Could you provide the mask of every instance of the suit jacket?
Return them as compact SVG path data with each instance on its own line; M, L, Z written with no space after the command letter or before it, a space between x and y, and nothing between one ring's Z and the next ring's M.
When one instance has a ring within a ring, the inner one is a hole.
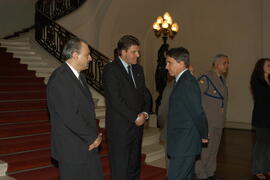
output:
M195 156L200 154L202 146L202 139L207 138L208 134L207 121L203 109L201 105L201 98L199 86L196 79L192 76L189 70L186 70L181 76L175 85L170 96L169 103L169 114L167 132L167 148L168 156L172 158L178 157L189 156Z
M83 86L66 63L64 63L53 72L49 80L47 88L47 99L51 123L51 148L52 157L59 161L64 162L81 163L89 161L89 155L97 154L97 150L88 151L88 146L94 142L97 137L98 133L95 116L94 105L91 94L87 86L86 81L84 76L82 76Z
M221 80L218 76L216 72L212 70L209 71L199 78L199 84L201 89L202 99L202 104L208 121L208 125L209 127L222 128L224 127L224 123L226 119L226 114L228 95L228 89L226 85L226 80L223 75L222 77L223 79L223 83Z
M137 64L132 66L133 75L136 85L136 89L131 77L128 74L120 59L117 58L113 61L105 66L103 73L103 80L105 88L106 108L106 130L108 134L108 138L110 139L127 141L132 140L139 132L139 134L143 133L143 126L139 127L135 125L135 121L139 113L144 112L149 113L150 107L150 99L149 95L146 91L145 80L143 70L141 66Z
M256 127L257 128L270 128L270 87L267 83L260 80L254 80L251 85L254 101L254 106L252 116L252 125Z

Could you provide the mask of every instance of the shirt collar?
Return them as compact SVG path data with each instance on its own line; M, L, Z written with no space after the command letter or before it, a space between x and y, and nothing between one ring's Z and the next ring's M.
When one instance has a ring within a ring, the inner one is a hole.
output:
M187 68L185 69L177 75L177 76L175 80L177 82L184 72L188 70Z
M122 59L121 59L120 55L119 58L126 70L128 71L128 68L129 64L127 63Z
M73 68L70 64L66 62L66 63L70 68L76 77L79 79L79 72Z

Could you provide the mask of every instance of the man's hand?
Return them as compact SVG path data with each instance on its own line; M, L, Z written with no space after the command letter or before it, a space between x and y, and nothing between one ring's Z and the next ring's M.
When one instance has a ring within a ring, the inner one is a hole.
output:
M138 126L142 126L144 124L147 117L148 116L144 113L140 113L139 115L138 113L138 117L135 121L135 124Z
M99 134L95 141L91 144L90 144L88 149L89 151L93 150L93 149L98 147L100 144L102 140L102 133L99 133Z
M207 139L202 139L202 143L208 143L210 141Z

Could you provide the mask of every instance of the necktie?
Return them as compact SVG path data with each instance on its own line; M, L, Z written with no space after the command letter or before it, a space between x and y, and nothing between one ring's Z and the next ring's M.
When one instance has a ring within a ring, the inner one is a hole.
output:
M131 67L132 69L131 65L128 65L127 69L128 67L128 73L132 80L134 84L134 85L136 89L136 85L133 75L132 71Z
M222 76L219 77L222 83L223 85L224 83L224 81Z

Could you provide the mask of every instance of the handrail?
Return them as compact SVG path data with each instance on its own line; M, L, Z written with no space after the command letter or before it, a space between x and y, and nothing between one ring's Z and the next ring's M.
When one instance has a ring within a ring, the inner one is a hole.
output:
M35 28L33 24L32 26L25 28L19 31L12 33L14 34L4 36L3 39L10 39L16 37L18 37L20 34L28 32L33 29Z
M63 47L67 40L71 38L76 36L55 22L54 20L67 14L73 11L79 7L86 0L61 0L63 1L55 0L39 0L36 4L36 8L35 23L36 31L35 38L37 42L51 54L60 61L63 62L63 58L62 58L61 54ZM86 76L88 84L98 91L100 93L104 96L104 89L102 81L102 77L103 69L104 65L108 63L111 60L88 44L90 50L90 54L93 60L89 64L89 68L86 70L84 72Z

